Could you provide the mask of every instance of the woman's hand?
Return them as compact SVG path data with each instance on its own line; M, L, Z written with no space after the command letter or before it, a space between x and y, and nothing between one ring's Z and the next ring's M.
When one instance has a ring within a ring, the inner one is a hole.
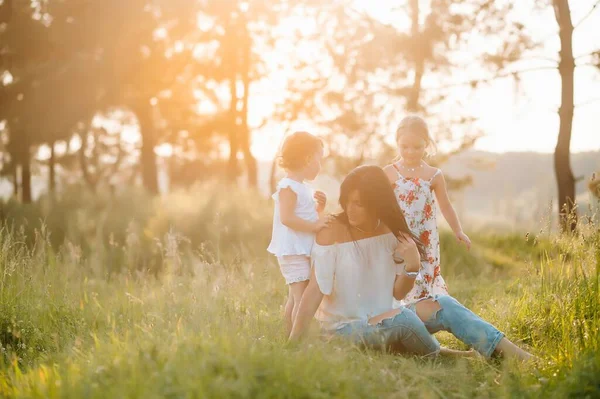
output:
M398 238L398 245L396 251L401 255L404 260L405 264L405 270L409 272L418 272L420 269L420 263L421 261L419 252L416 244L412 237L408 234L404 233L400 233L400 235Z
M466 245L467 249L470 250L471 246L471 242L469 238L463 231L460 231L454 235L456 235L456 238L459 243L462 242Z

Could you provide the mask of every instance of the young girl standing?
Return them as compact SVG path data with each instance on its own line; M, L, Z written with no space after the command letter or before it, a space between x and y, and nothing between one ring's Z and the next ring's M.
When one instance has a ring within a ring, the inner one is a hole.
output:
M285 309L285 320L288 333L290 332L302 295L310 277L310 263L309 258L316 233L327 225L328 219L322 215L326 204L326 195L320 191L315 192L304 182L315 179L320 171L320 164L323 154L323 144L320 139L306 132L296 132L287 137L283 144L279 159L279 165L286 170L286 177L279 181L276 191L272 197L275 201L273 223L272 240L267 250L276 256L282 273L288 287L289 294Z
M452 229L458 241L462 242L470 249L471 243L469 237L463 232L460 222L448 196L445 180L441 170L430 166L424 160L428 153L435 145L430 135L428 127L424 120L417 116L408 116L402 120L397 129L396 136L400 156L398 161L385 167L384 169L394 189L397 201L403 212L410 229L419 239L425 247L426 257L421 260L421 269L413 288L402 302L406 305L415 302L423 298L440 294L448 294L447 288L440 272L440 251L439 236L436 219L436 199L439 204L440 210Z

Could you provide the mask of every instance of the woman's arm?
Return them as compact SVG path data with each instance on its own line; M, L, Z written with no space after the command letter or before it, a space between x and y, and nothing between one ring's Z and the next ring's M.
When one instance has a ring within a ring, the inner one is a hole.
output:
M295 210L297 199L296 193L291 188L282 188L279 192L279 206L280 216L282 224L296 231L310 233L315 233L324 227L327 223L325 218L321 218L316 222L310 222L299 217L295 214Z
M399 301L403 299L410 292L414 286L414 284L416 277L411 277L405 274L397 274L394 283L393 294L394 298Z
M404 270L405 272L414 273L420 271L420 255L416 244L410 235L404 233L400 233L396 250L402 257L405 265ZM411 277L404 273L396 275L394 283L393 295L396 300L400 300L404 298L413 287L416 277Z
M292 330L288 341L296 341L302 338L308 329L313 318L323 298L323 294L320 289L316 280L315 271L313 266L309 283L302 296L297 314L293 324Z
M441 173L433 180L433 188L442 214L450 226L458 240L464 242L469 249L471 245L470 239L463 231L462 226L449 198L447 190L447 185L443 173Z

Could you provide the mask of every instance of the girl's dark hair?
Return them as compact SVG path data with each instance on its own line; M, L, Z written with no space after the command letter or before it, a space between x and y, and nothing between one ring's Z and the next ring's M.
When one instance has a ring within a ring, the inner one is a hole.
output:
M346 177L341 184L339 201L343 210L336 218L345 224L349 225L346 209L350 195L354 190L358 191L362 205L373 218L378 219L397 237L402 233L407 233L415 240L421 256L425 256L424 246L420 241L410 230L404 217L403 213L396 200L394 192L384 171L379 166L360 166L351 171Z
M324 147L322 140L308 132L300 131L289 135L284 141L279 156L279 166L285 169L292 170L297 170L306 166L310 159L316 152Z

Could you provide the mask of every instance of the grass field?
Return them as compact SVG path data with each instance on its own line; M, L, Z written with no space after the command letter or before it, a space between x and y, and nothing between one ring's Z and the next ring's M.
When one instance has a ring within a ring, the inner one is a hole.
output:
M342 341L323 342L316 330L310 339L296 346L287 346L280 316L287 291L274 261L264 252L270 236L270 203L256 196L205 185L190 192L173 194L153 201L134 191L111 198L70 192L54 202L46 198L28 208L9 201L0 210L5 225L0 234L0 396L10 398L34 398L273 397L391 397L600 397L600 236L598 224L584 222L578 237L559 237L538 232L520 233L470 232L475 246L470 253L457 245L449 234L442 235L442 271L453 295L545 361L533 366L501 361L408 358L360 350ZM438 336L444 345L462 349L461 344L445 333Z

